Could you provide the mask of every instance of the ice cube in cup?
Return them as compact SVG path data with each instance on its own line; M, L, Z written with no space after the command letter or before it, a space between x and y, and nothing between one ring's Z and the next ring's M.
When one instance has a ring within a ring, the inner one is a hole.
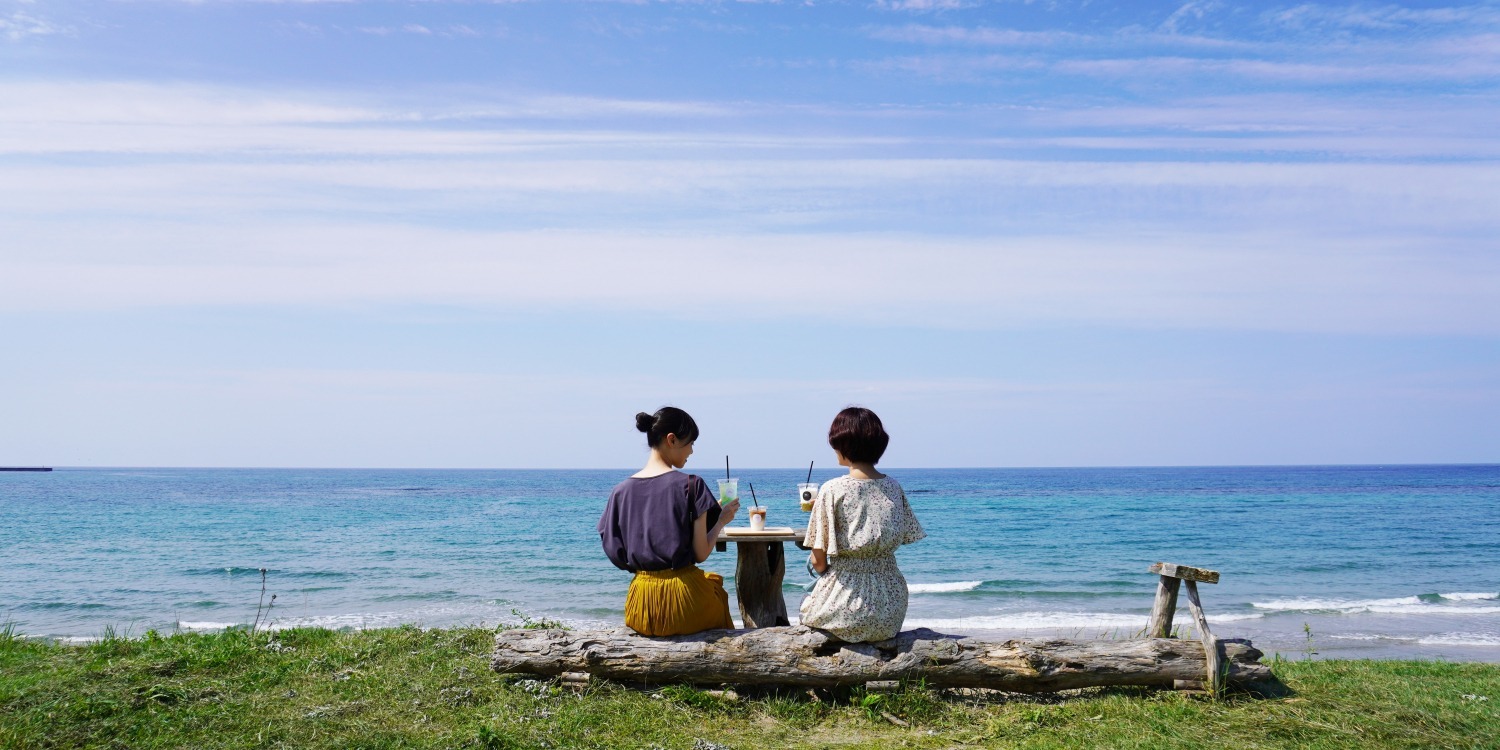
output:
M719 492L719 504L724 505L739 498L738 491L738 478L729 478L722 480L718 480Z
M798 483L798 495L801 509L805 512L810 512L818 493L819 485L815 483Z
M759 507L752 507L749 512L749 520L750 528L755 531L760 531L765 528L766 518L766 509L763 505Z

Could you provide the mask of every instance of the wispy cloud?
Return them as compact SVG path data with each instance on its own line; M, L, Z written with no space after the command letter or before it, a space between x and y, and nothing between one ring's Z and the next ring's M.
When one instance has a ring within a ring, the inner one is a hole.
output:
M947 49L934 53L892 56L851 66L868 71L909 73L941 80L1005 85L1014 82L1009 72L1025 68L1034 77L1057 74L1091 78L1134 79L1146 84L1166 76L1201 85L1208 78L1235 78L1235 86L1331 85L1361 86L1390 84L1440 86L1448 82L1483 83L1500 79L1500 47L1495 42L1500 24L1500 8L1474 6L1412 10L1395 6L1374 7L1301 5L1262 16L1269 35L1254 25L1226 23L1236 10L1217 0L1194 0L1182 4L1156 26L1106 26L1084 33L1056 28L1022 29L988 26L910 24L866 27L865 34L876 41ZM1360 30L1305 38L1288 36L1288 29ZM1005 54L963 52L973 47L1001 48Z
M334 92L181 85L49 81L45 83L0 83L0 155L91 153L256 155L279 154L540 157L550 154L631 161L648 155L716 159L733 152L772 161L794 158L920 158L960 146L970 158L1030 159L1057 149L1191 154L1236 152L1241 158L1492 159L1500 148L1490 129L1500 100L1481 94L1444 97L1415 108L1397 94L1334 97L1287 93L1184 97L1175 101L1110 105L1091 101L1008 107L945 105L867 109L832 106L783 108L763 103L634 100L560 96L514 96L469 89L424 92L395 99ZM994 55L988 65L1021 73L1037 63L1028 59ZM911 134L910 126L935 119L954 124L951 133ZM1133 61L1095 61L1118 76L1143 75ZM915 58L900 63L918 68L931 61ZM968 122L983 128L978 134L956 124ZM1177 61L1154 61L1172 70Z
M999 46L1049 46L1064 42L1075 43L1090 41L1097 38L1061 30L1031 31L991 27L937 26L910 24L897 27L882 26L869 29L868 34L870 38L882 41L923 44L953 44Z
M1500 10L1492 5L1476 5L1424 8L1412 8L1395 5L1374 6L1362 4L1336 6L1316 4L1303 4L1292 7L1267 11L1264 16L1269 22L1286 27L1301 29L1334 27L1343 29L1384 31L1439 26L1464 26L1471 30L1476 26L1493 27L1500 26Z
M852 64L852 68L869 72L901 72L944 81L976 81L993 80L996 73L1029 71L1041 72L1051 67L1046 60L1031 56L1000 54L966 55L944 54L910 55L889 57Z
M72 34L76 32L72 26L59 24L24 11L17 10L5 15L0 15L0 36L13 42L20 41L29 37L41 37Z
M1160 28L1164 31L1174 34L1180 31L1191 22L1200 22L1211 13L1223 7L1223 3L1218 0L1190 0L1181 5L1161 23Z
M1207 59L1175 57L1158 57L1068 60L1057 62L1053 68L1061 72L1097 76L1141 78L1167 76L1232 76L1255 81L1300 83L1310 85L1395 82L1480 81L1500 76L1500 58L1487 59L1476 57L1441 60L1418 60L1406 62L1376 62L1365 60L1336 60L1324 62L1297 62L1251 59Z
M494 120L598 119L633 115L695 119L725 117L740 111L738 107L713 102L624 99L558 95L509 95L461 89L437 99L399 101L320 90L294 90L188 84L86 81L0 82L0 129L35 127L39 136L50 127L80 126L101 131L114 126L146 125L167 130L177 126L314 126L334 124L357 125ZM31 142L7 141L15 151L46 151L46 138ZM119 148L150 148L143 143L131 146L126 127Z
M874 0L873 7L883 10L921 12L925 12L960 9L976 7L982 4L977 0Z

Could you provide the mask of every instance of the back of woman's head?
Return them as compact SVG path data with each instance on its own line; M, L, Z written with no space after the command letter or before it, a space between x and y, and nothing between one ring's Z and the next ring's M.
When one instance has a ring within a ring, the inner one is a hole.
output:
M852 462L876 464L889 444L889 437L877 415L871 410L861 407L850 407L840 411L831 424L828 438L830 446Z
M648 446L652 448L657 447L668 434L675 434L680 443L691 443L699 437L699 429L692 417L685 411L676 407L666 406L651 414L641 412L636 415L636 427L641 432L646 433Z

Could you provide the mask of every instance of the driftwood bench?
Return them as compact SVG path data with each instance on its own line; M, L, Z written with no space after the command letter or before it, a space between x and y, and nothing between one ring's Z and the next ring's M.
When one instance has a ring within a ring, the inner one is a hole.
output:
M1189 594L1203 642L1162 637L1161 624L1169 635L1176 586L1169 606L1160 595L1148 637L1119 640L1040 639L998 641L944 634L925 629L902 632L891 640L873 643L844 643L822 631L799 626L707 631L687 636L645 637L626 629L610 631L510 630L497 633L491 668L498 672L562 677L574 682L597 678L633 683L717 685L721 684L835 687L918 678L933 687L967 687L1029 693L1104 686L1210 687L1216 694L1226 687L1273 694L1279 685L1269 668L1259 662L1262 653L1245 640L1219 640L1209 634L1192 582L1200 578L1171 578L1189 581ZM1168 578L1180 572L1215 573L1182 566L1153 570Z
M498 633L491 667L498 672L587 679L582 675L632 683L716 685L720 684L837 687L884 681L920 679L932 687L972 687L1031 693L1104 686L1154 686L1172 688L1177 681L1202 680L1207 668L1203 650L1196 642L1161 638L1122 640L1021 640L993 641L942 634L924 628L905 632L886 642L845 644L816 629L793 626L742 630L713 630L685 636L647 638L628 631L509 630ZM1227 685L1252 690L1274 681L1269 668L1258 662L1262 654L1246 642L1223 641Z

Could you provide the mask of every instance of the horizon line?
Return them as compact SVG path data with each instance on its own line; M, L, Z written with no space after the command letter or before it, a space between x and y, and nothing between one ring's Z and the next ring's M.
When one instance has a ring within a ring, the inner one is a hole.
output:
M1318 468L1463 467L1500 467L1498 462L1418 462L1267 464L1155 464L1004 466L893 466L884 468L894 471L1033 470L1177 469ZM45 467L57 471L124 470L297 470L320 471L614 471L634 471L627 467L432 467L304 466L130 465L55 465ZM747 467L739 471L807 471L802 467ZM684 471L690 475L698 472Z

